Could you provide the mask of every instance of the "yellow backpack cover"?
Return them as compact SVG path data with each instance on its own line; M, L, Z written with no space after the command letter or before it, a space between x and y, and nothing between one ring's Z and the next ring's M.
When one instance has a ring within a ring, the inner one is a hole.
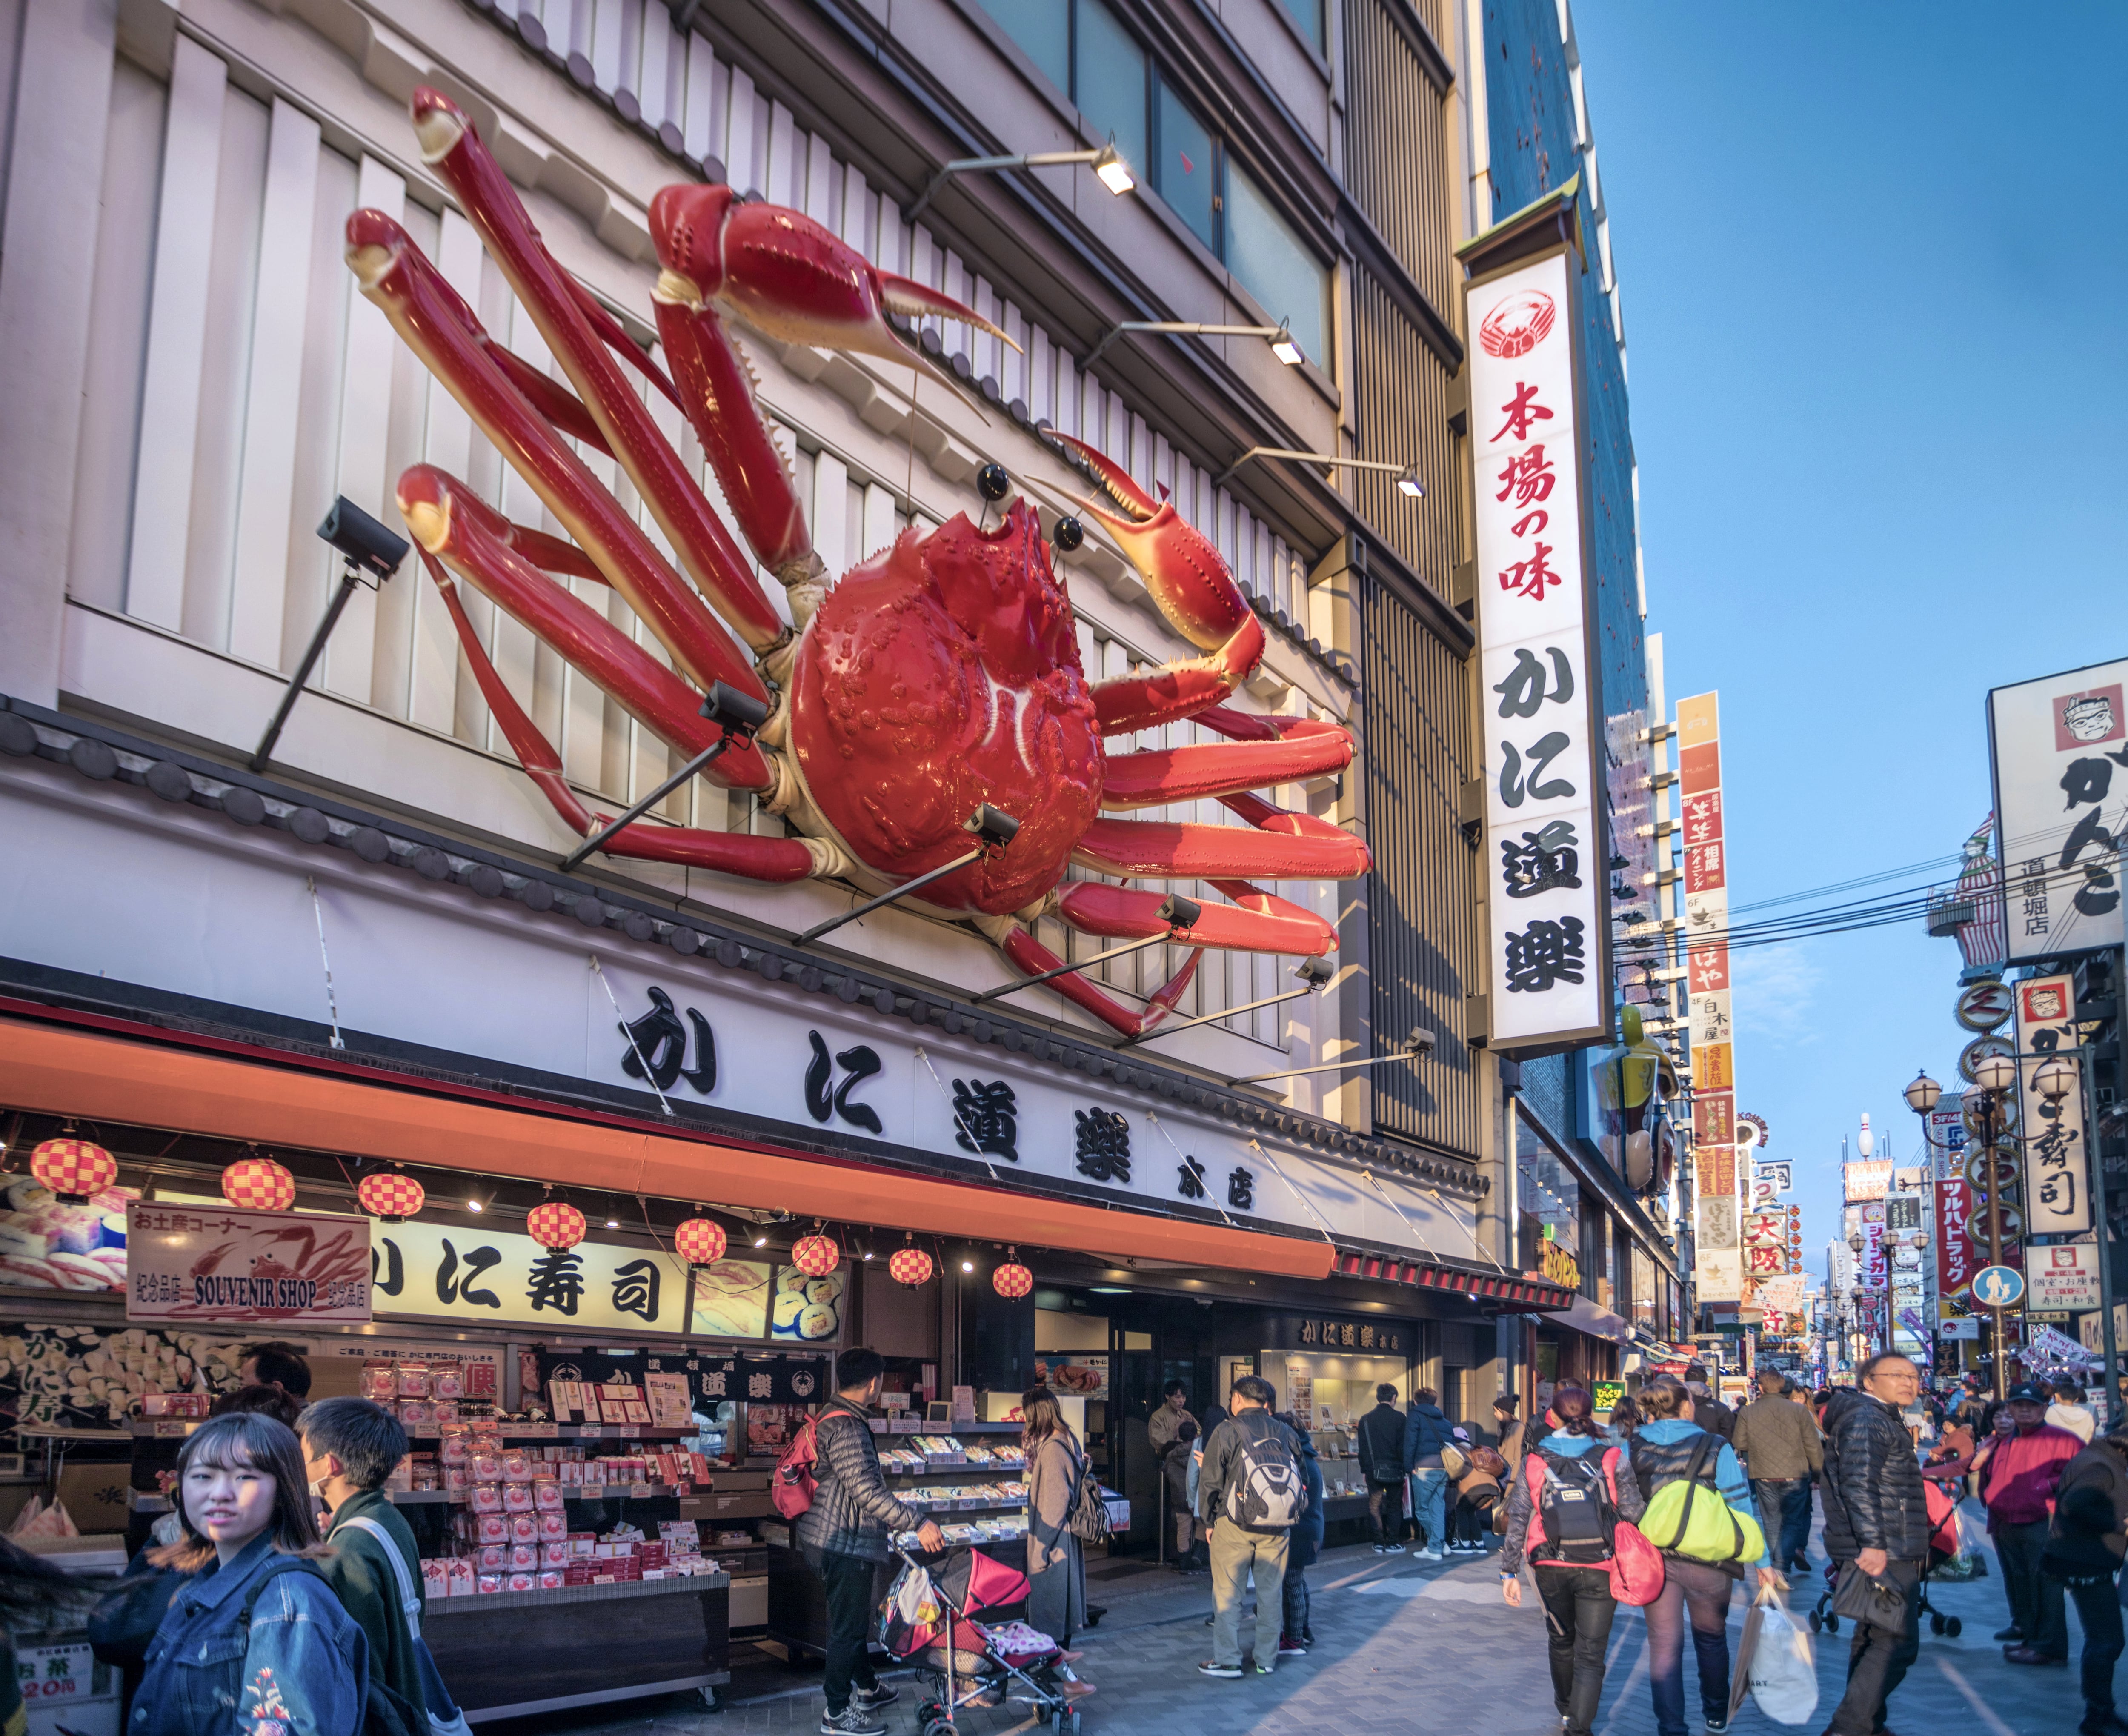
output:
M1639 1525L1643 1535L1658 1549L1694 1560L1716 1564L1757 1560L1767 1549L1763 1531L1755 1518L1737 1513L1716 1488L1699 1480L1710 1450L1719 1449L1719 1438L1704 1432L1684 1475L1655 1492Z

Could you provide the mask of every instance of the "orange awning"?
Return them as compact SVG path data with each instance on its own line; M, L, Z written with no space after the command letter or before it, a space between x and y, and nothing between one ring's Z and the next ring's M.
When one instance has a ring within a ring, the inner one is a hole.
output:
M1305 1278L1327 1277L1335 1255L1328 1242L1253 1232L947 1180L636 1127L557 1109L537 1112L351 1076L0 1017L0 1103L22 1109L561 1185L788 1212L875 1226Z

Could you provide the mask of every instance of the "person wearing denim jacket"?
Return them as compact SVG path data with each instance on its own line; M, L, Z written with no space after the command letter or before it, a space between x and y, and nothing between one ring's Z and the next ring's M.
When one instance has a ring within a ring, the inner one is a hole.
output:
M132 1706L126 1736L360 1736L368 1695L367 1640L321 1576L303 1557L320 1548L299 1447L292 1432L268 1416L240 1414L211 1420L188 1440L179 1459L177 1494L185 1516L186 1541L173 1547L166 1563L189 1572L149 1648L145 1676Z

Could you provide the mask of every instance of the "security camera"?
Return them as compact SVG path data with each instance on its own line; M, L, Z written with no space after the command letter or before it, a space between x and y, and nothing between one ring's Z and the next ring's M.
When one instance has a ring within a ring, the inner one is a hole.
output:
M1437 1044L1437 1036L1432 1031L1422 1027L1413 1027L1407 1041L1407 1052L1414 1058L1423 1058L1433 1055Z
M1326 960L1320 957L1311 957L1304 960L1291 974L1309 990L1319 990L1327 985L1335 975L1335 968Z
M1202 915L1202 905L1178 894L1171 894L1163 899L1157 912L1159 918L1176 930L1186 930L1194 927Z
M995 849L1002 849L1011 842L1021 823L1016 818L987 802L978 807L963 823L964 829L976 835L985 845Z
M714 682L700 709L699 715L735 734L750 737L767 722L771 709L766 701L720 681Z
M381 522L343 496L338 498L318 529L317 534L341 554L349 566L372 573L380 581L390 578L403 562L411 547L406 540L393 534Z

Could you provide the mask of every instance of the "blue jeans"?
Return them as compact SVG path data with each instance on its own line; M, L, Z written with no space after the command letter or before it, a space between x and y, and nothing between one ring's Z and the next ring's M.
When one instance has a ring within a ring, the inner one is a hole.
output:
M1445 1468L1420 1468L1410 1472L1412 1513L1414 1524L1423 1532L1424 1547L1430 1551L1444 1549L1446 1539L1444 1520L1444 1499L1448 1481Z
M1645 1609L1651 1685L1659 1736L1686 1736L1683 1652L1685 1630L1689 1621L1697 1666L1703 1713L1710 1719L1727 1717L1731 1678L1725 1615L1736 1582L1718 1568L1666 1553L1663 1591Z
M1812 1506L1810 1479L1754 1479L1750 1485L1764 1531L1774 1551L1774 1565L1784 1571L1794 1562L1806 1558Z

